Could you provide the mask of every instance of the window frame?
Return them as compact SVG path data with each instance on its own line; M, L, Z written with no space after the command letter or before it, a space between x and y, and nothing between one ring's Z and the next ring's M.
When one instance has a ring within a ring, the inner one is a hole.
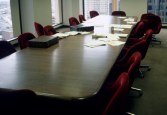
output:
M52 22L52 26L55 26L53 27L63 24L63 0L60 0L61 4L61 8L58 9L62 11L61 12L59 15L61 16L60 21L61 19L60 23L54 24ZM51 13L52 13L52 1L51 3ZM52 15L52 14L51 14L51 15Z

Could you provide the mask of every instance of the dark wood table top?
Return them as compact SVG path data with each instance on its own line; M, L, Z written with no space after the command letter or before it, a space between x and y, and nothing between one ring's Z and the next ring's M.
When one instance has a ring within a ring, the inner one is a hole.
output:
M54 97L70 100L73 99L82 99L90 97L96 94L100 89L115 61L121 50L124 45L116 46L111 46L109 45L92 48L83 45L91 40L93 35L89 34L87 35L82 35L70 36L63 39L59 41L59 43L48 48L27 48L23 50L18 51L15 53L7 57L0 60L0 88L17 89L29 89L34 91L39 95L53 96Z

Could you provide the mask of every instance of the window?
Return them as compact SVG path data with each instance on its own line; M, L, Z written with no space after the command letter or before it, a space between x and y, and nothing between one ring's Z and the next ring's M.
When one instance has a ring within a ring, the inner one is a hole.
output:
M167 17L167 15L165 15L167 11L166 7L167 5L167 1L163 0L148 0L148 6L147 6L149 14L150 13L152 13L160 16L161 18L162 23L167 23L166 19Z
M52 25L56 25L62 23L62 9L61 11L62 7L62 0L51 0L52 10Z
M11 15L10 0L0 0L0 40L8 40L12 38L13 36L13 29Z
M111 0L84 0L84 11L86 20L87 18L91 18L90 17L89 11L94 10L99 12L99 14L110 14L112 10L110 9L112 9L112 5Z
M98 12L100 13L98 14L105 14L109 15L111 14L113 9L116 10L120 9L119 8L119 6L120 0L84 0L84 14L86 19L90 18L90 16L89 11L94 10Z

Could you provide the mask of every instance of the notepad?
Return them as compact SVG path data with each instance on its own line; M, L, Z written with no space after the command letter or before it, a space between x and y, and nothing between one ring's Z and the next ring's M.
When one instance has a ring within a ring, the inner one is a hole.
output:
M91 41L83 45L85 46L93 48L95 47L102 46L106 45L106 43L102 41L94 40L96 41Z
M75 35L79 34L79 32L75 31L69 31L71 32L67 32L64 34Z
M121 34L114 34L122 38L126 38L128 35L129 34L125 34L119 33Z
M51 35L59 38L63 38L69 36L69 34L67 33L57 33L53 35Z
M123 31L125 29L121 28L114 28L114 31Z
M119 41L112 41L108 43L109 45L114 46L118 46L124 44L125 44L125 42Z
M79 34L85 35L86 34L90 34L90 32L79 32Z
M132 21L133 23L134 19L135 18L126 18L128 19L124 19L124 21Z
M124 19L128 17L118 16L116 17L122 19Z
M127 21L127 24L136 24L138 22L129 21L131 22Z

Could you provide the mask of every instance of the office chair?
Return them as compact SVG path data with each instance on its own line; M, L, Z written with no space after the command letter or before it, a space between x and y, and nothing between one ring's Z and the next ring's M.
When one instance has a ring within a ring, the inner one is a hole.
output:
M54 26L48 25L44 27L44 31L45 35L52 35L57 33L55 29L52 27Z
M119 63L123 63L126 62L126 61L130 56L133 52L138 51L140 52L142 56L142 60L145 58L147 51L149 47L150 43L152 39L152 35L153 33L152 29L148 29L150 30L147 30L145 35L142 39L138 39L137 37L137 39L133 38L134 39L133 42L126 43L125 46L121 52L119 56L117 61L115 62ZM140 68L143 68L149 71L151 68L150 69L149 65L140 65ZM142 78L143 76L144 78L144 76L141 71L139 71Z
M140 18L140 20L148 19L146 18L149 16L156 16L152 13L144 13L146 14L142 14Z
M45 34L44 31L44 29L42 25L36 22L34 22L35 29L37 33L38 36L41 36Z
M0 88L0 99L1 105L0 103L1 112L8 115L9 114L19 114L19 115L23 114L27 113L25 114L31 114L36 112L34 111L38 112L36 111L38 107L37 106L37 96L33 91L26 89L21 89L17 90L7 89Z
M138 21L133 27L130 33L129 34L128 39L133 38L142 38L144 35L146 31L146 27L144 26L146 26L144 22L145 21Z
M74 112L75 110L77 111L78 109L78 112L72 114L81 115L115 115L126 112L125 111L125 103L127 96L129 88L129 77L128 73L124 72L117 76L117 80L114 82L112 86L105 88L104 86L103 90L102 90L96 94L96 96L88 100L84 100L83 99L83 107L81 104L81 108L77 108L80 106L74 107ZM85 104L84 102L85 101Z
M70 16L69 21L70 26L75 26L79 24L79 22L75 17L71 17Z
M29 42L28 41L36 37L31 33L27 32L25 33L24 33L18 36L18 42L21 50L22 49L23 49L29 46Z
M145 22L148 29L152 29L153 31L153 33L152 42L157 43L157 41L160 45L161 43L162 42L156 39L158 38L155 38L155 35L160 33L160 31L162 27L162 25L161 18L157 15L150 13L146 14L142 14L140 21L141 20Z
M121 73L117 79L112 86L113 87L111 87L107 89L111 94L112 92L112 95L109 100L108 102L107 100L107 104L104 108L104 112L103 110L102 115L109 115L114 113L117 114L124 113L125 111L124 112L125 106L125 102L129 89L129 77L128 73L124 72L122 73Z
M81 24L83 21L86 21L85 17L83 15L79 15L79 20Z
M96 11L90 11L90 17L92 18L98 16L100 14Z
M107 80L106 81L106 85L107 87L113 84L117 78L118 77L115 77L120 75L120 73L125 72L127 72L129 76L129 89L131 89L138 92L139 96L143 95L142 94L142 90L137 88L132 87L133 83L135 78L139 75L138 72L142 58L142 56L140 52L136 50L132 51L132 49L131 49L126 52L124 57L122 58L124 59L117 60L112 69Z
M123 11L113 11L112 14L112 16L126 16L126 13Z
M16 50L9 42L5 41L0 41L0 59L5 57L15 52L16 52Z

